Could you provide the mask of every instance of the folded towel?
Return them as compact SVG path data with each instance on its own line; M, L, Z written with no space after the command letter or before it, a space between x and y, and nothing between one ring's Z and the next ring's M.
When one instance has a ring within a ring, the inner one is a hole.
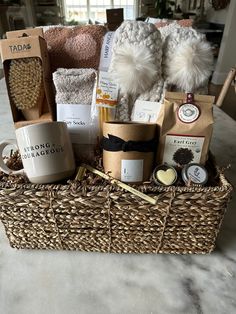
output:
M91 68L98 69L103 38L106 32L106 28L101 25L88 25L84 26L75 26L71 27L65 26L52 26L44 27L44 37L47 43L49 53L51 68L53 73L57 68Z
M56 90L56 104L78 104L91 105L92 101L93 91L94 86L96 77L96 70L92 69L66 69L60 68L55 72L53 74L53 80Z

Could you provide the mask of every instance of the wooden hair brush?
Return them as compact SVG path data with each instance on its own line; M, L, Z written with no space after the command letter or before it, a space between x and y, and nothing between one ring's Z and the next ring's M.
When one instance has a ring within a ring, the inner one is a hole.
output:
M10 64L8 81L9 85L10 96L13 103L17 109L21 110L26 120L33 120L37 119L41 116L42 112L43 102L44 97L43 78L43 74L41 60L36 57L31 57L29 58L23 58L11 60Z

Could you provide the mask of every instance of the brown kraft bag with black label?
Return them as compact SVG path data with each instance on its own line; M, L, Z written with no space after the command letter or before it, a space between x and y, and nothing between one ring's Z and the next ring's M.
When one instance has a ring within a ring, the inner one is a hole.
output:
M166 92L165 99L157 123L160 127L160 137L157 155L157 164L167 163L174 166L182 167L187 164L192 163L197 163L204 164L208 158L208 152L213 129L213 108L214 96L198 95L170 92Z

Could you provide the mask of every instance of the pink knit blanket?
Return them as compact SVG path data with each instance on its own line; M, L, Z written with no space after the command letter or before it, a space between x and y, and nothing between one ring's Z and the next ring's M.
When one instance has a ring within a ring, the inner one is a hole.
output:
M47 43L50 59L51 69L53 73L57 68L91 68L98 69L101 49L104 36L106 32L106 28L101 25L87 25L85 26L75 26L71 27L61 26L54 26L48 27L44 29L44 36Z

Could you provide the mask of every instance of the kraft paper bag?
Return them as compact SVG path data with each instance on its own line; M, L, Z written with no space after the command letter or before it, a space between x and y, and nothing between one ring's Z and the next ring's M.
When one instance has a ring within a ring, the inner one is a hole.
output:
M192 163L196 163L205 164L208 158L209 147L213 129L213 107L214 97L205 95L193 95L192 103L185 98L191 94L167 92L165 96L164 105L161 110L157 123L160 127L160 136L157 155L157 164L167 163L174 166L182 167L187 164Z

